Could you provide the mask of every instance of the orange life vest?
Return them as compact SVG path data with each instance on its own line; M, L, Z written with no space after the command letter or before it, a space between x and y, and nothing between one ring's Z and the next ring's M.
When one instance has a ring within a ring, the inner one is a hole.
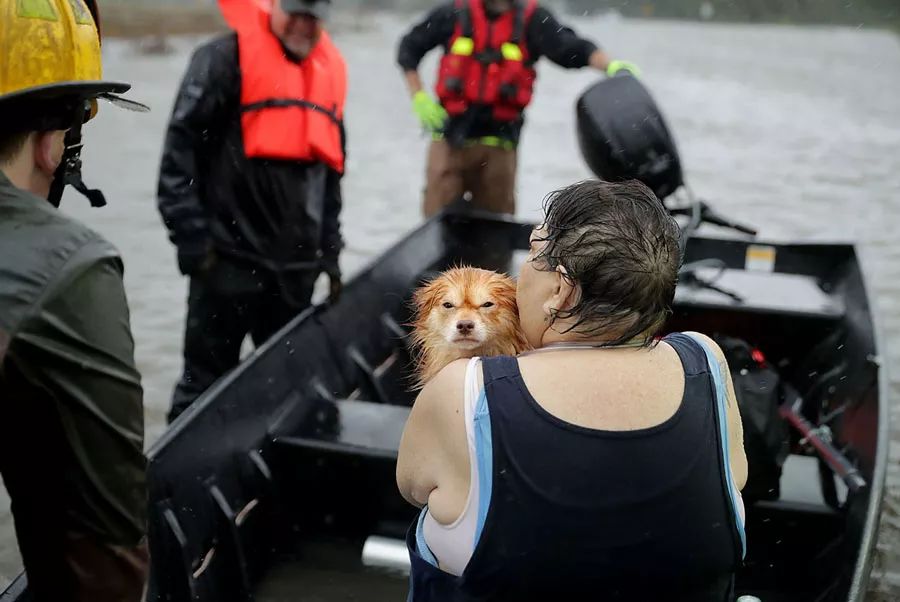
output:
M482 0L457 0L458 16L454 34L440 63L436 93L444 107L451 116L461 115L474 103L493 107L493 118L499 121L512 121L518 119L531 101L536 73L529 58L524 33L536 7L536 0L515 0L515 8L492 20L487 19Z
M279 41L269 30L267 14L259 11L259 27L242 27L237 30L241 73L241 118L244 150L247 157L303 161L321 161L342 174L344 169L344 155L341 123L343 116L347 85L346 66L342 56L324 31L308 56L298 64L288 59Z

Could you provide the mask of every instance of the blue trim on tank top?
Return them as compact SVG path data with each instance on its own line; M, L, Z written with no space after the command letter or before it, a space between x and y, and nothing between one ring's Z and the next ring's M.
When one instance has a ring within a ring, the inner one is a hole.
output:
M416 546L418 549L419 555L428 563L435 567L439 566L438 561L428 546L424 536L423 524L425 516L428 510L428 506L426 504L420 512L418 516L415 536L416 540Z
M744 522L740 514L735 496L736 489L731 471L726 412L727 412L727 396L724 378L721 372L717 358L706 342L689 334L692 340L698 343L705 353L716 391L717 412L725 465L724 470L729 497L739 534L742 550L742 558L746 557L746 539Z
M482 388L474 413L474 427L476 460L478 469L479 491L479 505L473 544L473 551L477 546L484 527L491 500L493 479L493 450L491 425L486 394L486 390Z

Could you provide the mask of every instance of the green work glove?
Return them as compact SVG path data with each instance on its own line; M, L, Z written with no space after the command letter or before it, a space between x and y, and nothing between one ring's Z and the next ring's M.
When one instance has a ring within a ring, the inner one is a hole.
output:
M633 63L622 60L614 60L609 63L606 72L606 74L611 77L620 71L624 70L636 77L640 77L641 73L640 69Z
M440 132L443 128L448 115L445 109L424 90L419 90L413 97L413 109L425 129L432 132Z

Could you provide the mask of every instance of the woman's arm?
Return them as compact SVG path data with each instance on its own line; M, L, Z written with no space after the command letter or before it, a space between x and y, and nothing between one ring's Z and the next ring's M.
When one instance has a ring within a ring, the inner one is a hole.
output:
M732 475L736 486L740 491L745 486L748 475L748 464L743 444L744 439L741 416L729 368L724 353L714 340L704 334L695 332L690 334L699 335L710 347L714 352L718 361L721 372L725 380L727 401L726 412L730 463Z
M742 421L729 367L721 349L716 345L714 349L726 384L727 402L727 418L730 462L733 478L738 489L742 490L746 483L748 476L748 463L743 444L744 438L743 434Z
M464 383L467 360L457 360L443 369L427 383L416 399L404 429L399 448L396 472L397 485L402 496L411 504L421 507L428 503L432 492L440 487L456 487L461 484L456 482L461 476L467 484L469 465L464 416Z

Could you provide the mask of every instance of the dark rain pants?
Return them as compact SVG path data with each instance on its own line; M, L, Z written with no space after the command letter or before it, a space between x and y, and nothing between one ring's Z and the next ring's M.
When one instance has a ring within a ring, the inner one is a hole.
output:
M259 346L301 312L309 306L318 272L295 271L282 273L279 277L265 269L236 264L225 260L220 260L209 271L191 277L184 342L184 366L181 380L176 386L168 419L170 423L193 403L195 399L219 378L239 364L241 346L248 333L255 346Z

